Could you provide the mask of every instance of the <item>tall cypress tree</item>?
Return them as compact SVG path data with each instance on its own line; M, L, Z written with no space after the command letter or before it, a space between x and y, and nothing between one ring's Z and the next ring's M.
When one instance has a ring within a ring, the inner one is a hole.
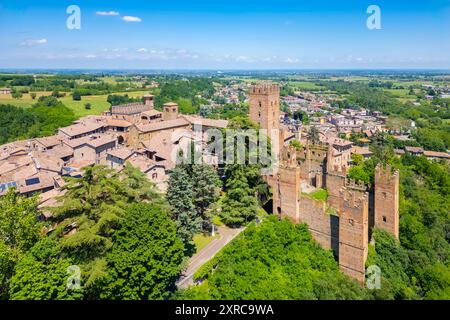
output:
M197 165L192 165L191 178L194 196L194 202L197 213L202 219L204 227L208 227L210 223L210 217L208 214L208 210L212 204L216 202L218 199L220 191L221 182L216 171L212 166L204 164L199 164Z
M176 222L178 229L178 235L182 238L184 243L188 246L192 240L194 235L201 230L202 219L197 213L194 202L194 195L192 182L188 173L185 165L178 165L172 172L170 176L168 189L166 198L171 206L172 216L173 220Z
M255 192L250 186L243 166L235 166L234 170L232 171L231 176L228 180L226 185L227 189L227 193L223 203L221 215L222 217L222 221L227 225L233 227L239 226L255 218L257 209L258 207Z

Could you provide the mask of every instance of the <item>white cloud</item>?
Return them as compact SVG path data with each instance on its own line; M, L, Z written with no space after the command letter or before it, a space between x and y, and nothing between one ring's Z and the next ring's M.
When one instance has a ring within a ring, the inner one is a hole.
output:
M85 56L85 58L90 59L96 58L97 56L93 54L89 54Z
M235 60L239 62L244 61L244 62L248 62L252 60L249 58L249 57L241 55L241 56L236 57L236 59Z
M132 16L123 16L122 19L123 21L128 22L141 22L142 20L141 18Z
M23 41L20 45L25 46L34 46L47 44L48 40L44 38L42 39L28 39Z
M137 52L142 53L146 53L148 50L145 48L141 48L137 50Z
M290 64L294 64L299 62L299 59L295 58L287 58L285 61L285 62Z
M119 12L113 11L98 11L97 10L96 15L105 16L118 16L119 14Z

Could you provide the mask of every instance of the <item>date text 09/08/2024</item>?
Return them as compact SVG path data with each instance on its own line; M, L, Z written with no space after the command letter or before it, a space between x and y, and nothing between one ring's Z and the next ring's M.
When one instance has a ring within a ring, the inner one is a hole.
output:
M183 304L182 306L176 307L175 314L178 315L200 315L206 318L209 312L214 313L221 315L274 315L273 309L271 305L220 305L218 309L212 309L211 307L187 306Z

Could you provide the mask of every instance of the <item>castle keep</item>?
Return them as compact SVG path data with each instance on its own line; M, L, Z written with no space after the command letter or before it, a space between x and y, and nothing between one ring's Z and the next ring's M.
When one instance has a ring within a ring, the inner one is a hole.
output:
M371 229L375 227L388 231L398 238L399 234L399 174L390 167L378 166L375 170L375 185L370 186L352 181L347 178L347 172L350 165L352 146L351 142L331 136L321 137L320 142L301 140L302 148L296 148L290 145L285 137L289 137L288 128L280 127L279 91L278 86L273 84L253 85L249 93L250 103L250 119L260 124L261 128L269 130L280 129L279 167L273 175L265 178L271 187L273 195L273 213L289 219L295 223L306 223L313 237L323 248L332 250L342 271L357 280L360 284L364 284L365 276L365 264L367 257ZM314 193L322 189L327 190L327 198L319 200L314 197Z

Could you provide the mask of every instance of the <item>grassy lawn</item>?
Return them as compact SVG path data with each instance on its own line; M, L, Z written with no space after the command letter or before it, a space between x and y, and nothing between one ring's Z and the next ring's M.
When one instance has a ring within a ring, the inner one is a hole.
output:
M75 114L79 117L93 114L96 115L100 114L105 111L109 109L110 105L106 100L108 95L101 95L99 96L83 96L81 101L74 101L71 96L67 96L60 99L63 103L65 105L69 108L73 110ZM92 104L91 105L91 109L89 110L86 109L84 105L88 103Z
M218 238L218 234L216 233L217 234L213 237L208 234L202 234L202 233L194 236L193 240L195 244L196 248L196 252L198 252L200 251L212 241L217 238Z
M323 202L327 201L328 195L328 194L327 190L323 189L319 189L319 190L313 192L309 194L307 194L307 196L316 200L323 201Z

